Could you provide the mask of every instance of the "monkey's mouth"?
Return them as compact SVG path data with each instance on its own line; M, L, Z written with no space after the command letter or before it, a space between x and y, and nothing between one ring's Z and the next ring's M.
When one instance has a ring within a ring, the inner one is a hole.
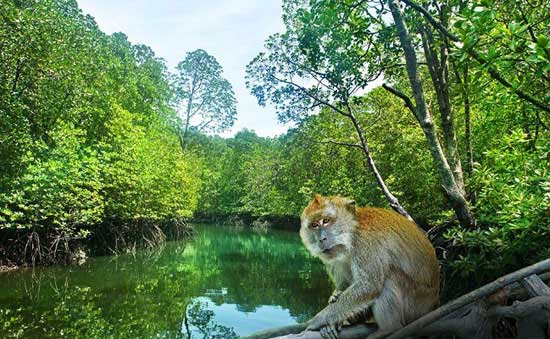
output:
M340 250L344 249L344 245L338 244L329 248L324 249L322 252L323 254L330 255L335 254Z

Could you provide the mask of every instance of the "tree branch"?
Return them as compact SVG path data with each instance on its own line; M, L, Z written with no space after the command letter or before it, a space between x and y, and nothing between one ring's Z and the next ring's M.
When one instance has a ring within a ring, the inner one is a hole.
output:
M429 23L445 35L450 39L456 42L461 42L461 40L455 35L449 32L443 25L433 18L433 17L425 8L418 4L417 4L410 0L400 0L418 12L420 12L426 19Z
M544 311L548 312L550 308L550 297L546 296L538 296L524 302L519 302L514 304L510 306L499 306L492 308L489 312L489 316L495 317L518 318L522 318L530 316L532 313Z
M331 144L343 146L348 147L357 148L362 149L361 145L357 144L348 143L344 142L341 142L333 140L325 140L323 141L317 141L318 143L325 144Z
M306 88L295 83L294 82L283 79L281 79L273 75L270 75L272 78L283 83L293 86L300 90L309 97L314 100L332 109L341 115L349 117L349 114L338 108L329 102L311 94Z
M505 313L513 317L519 317L524 310L514 309L497 305L487 308L488 305L494 305L496 301L483 302L477 301L467 305L427 325L415 334L428 335L447 335L452 334L459 335L459 338L469 338L473 337L472 333L479 335L480 325L484 330L491 329L491 324L485 323L485 320L494 318ZM269 329L253 334L244 339L265 339L269 338L288 339L321 339L319 332L303 332L307 326L307 323L301 323L292 325ZM360 337L361 338L371 335L368 339L383 337L383 333L376 333L374 327L362 325L352 325L354 326L344 327L338 338L347 338L353 329L354 336L352 338ZM508 298L511 300L523 299L528 297L528 291L518 282L513 282L503 289L504 294L499 294L497 298ZM550 281L550 272L537 275L544 281ZM545 299L531 299L535 305L540 305L540 301Z
M308 136L304 135L303 136L304 138L311 142L319 144L332 144L346 147L362 149L361 145L352 143L338 141L330 139L320 140L316 140Z
M276 339L323 339L319 331L311 331L303 332L307 326L307 323L302 323L263 331L244 338L247 339L265 339L269 338ZM338 339L346 339L363 338L368 336L376 331L376 327L360 324L362 325L358 325L343 327L342 329L338 334Z
M387 186L382 176L378 170L376 165L370 153L368 145L363 131L348 102L346 102L346 106L349 114L349 118L352 122L354 127L361 142L360 147L365 155L368 165L375 177L379 187L388 201L393 210L416 224L414 220L406 210L400 203L398 199L393 195Z
M382 87L386 90L398 97L402 99L405 103L405 105L416 117L416 109L410 98L406 95L398 90L386 84L383 84Z

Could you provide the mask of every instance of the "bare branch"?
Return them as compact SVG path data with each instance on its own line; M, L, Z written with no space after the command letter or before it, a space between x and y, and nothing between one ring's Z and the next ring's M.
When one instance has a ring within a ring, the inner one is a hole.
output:
M410 98L406 95L398 90L386 84L383 84L382 87L391 93L402 99L405 103L405 105L416 117L416 109Z
M348 142L338 141L331 139L327 138L322 140L317 140L306 135L302 135L303 138L313 143L320 144L330 144L347 147L353 148L357 148L362 149L361 145Z
M529 295L534 296L550 296L550 289L539 276L535 274L525 278L520 282L523 287L528 291Z
M448 31L443 25L433 18L433 17L425 8L420 5L417 4L410 0L400 0L423 15L429 23L441 32L450 39L456 42L461 42L461 40L456 36Z
M294 82L279 78L273 75L271 75L272 78L283 83L293 86L301 91L309 97L314 100L332 109L336 112L344 116L350 117L349 116L349 114L327 101L320 98L310 93L310 91L306 88L297 84Z
M276 339L323 339L319 331L311 331L303 332L307 326L307 323L303 323L259 332L244 338L247 339L265 339L269 338ZM356 325L342 328L342 329L338 334L338 339L345 339L364 338L376 331L376 327L364 325Z
M349 147L362 149L361 145L357 144L342 142L337 141L333 140L324 140L322 141L317 141L318 143L325 144L331 144L343 146Z

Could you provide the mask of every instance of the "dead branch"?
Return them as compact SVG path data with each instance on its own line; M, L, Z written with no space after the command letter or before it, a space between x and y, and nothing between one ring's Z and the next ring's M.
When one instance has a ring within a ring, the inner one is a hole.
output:
M304 331L307 326L307 323L296 324L292 325L269 329L263 331L257 332L249 336L244 337L244 339L264 339L273 338L290 334L296 334Z
M534 274L521 280L521 284L527 291L531 297L539 296L550 296L550 289L538 275Z
M538 296L523 302L516 302L511 306L496 306L489 310L489 316L496 318L503 317L516 319L517 325L518 338L540 339L544 339L548 338L550 327L550 296Z
M532 296L519 282L517 282L510 285L506 288L507 298L511 300L524 300ZM550 283L550 272L546 272L538 275L546 284Z
M405 338L417 333L421 329L443 317L465 306L483 298L517 281L534 274L538 274L546 271L550 271L550 259L545 260L524 268L500 278L486 285L456 299L416 320L387 337L388 339Z
M428 336L437 336L444 338L453 337L457 339L492 339L492 330L496 320L487 318L487 309L488 303L484 301L477 301L458 310L440 319L420 330L417 334Z
M363 338L375 332L377 329L376 327L370 326L364 324L356 325L355 326L343 327L341 331L338 334L338 339L348 339ZM319 331L308 331L306 332L302 332L298 334L290 334L272 338L273 339L323 339Z

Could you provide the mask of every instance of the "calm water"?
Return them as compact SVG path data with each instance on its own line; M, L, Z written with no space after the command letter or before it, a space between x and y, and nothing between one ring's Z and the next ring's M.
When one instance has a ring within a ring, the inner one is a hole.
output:
M312 316L325 305L331 291L331 286L320 262L308 256L296 233L277 231L261 233L225 227L197 226L197 235L191 242L170 242L163 250L153 253L141 252L134 256L102 257L94 258L82 267L60 268L43 268L34 270L0 273L0 337L57 338L233 338L268 328L301 322Z

